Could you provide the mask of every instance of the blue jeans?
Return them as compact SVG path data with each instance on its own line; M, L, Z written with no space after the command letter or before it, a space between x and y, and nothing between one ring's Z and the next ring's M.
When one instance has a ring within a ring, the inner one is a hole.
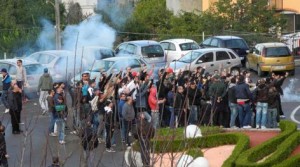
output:
M251 126L251 116L252 116L250 103L246 103L241 105L239 103L237 106L238 112L240 125L241 127L244 126Z
M167 107L170 113L171 113L170 122L169 124L170 128L175 128L176 126L176 122L175 118L174 109L172 106L169 106Z
M188 124L192 124L196 125L197 123L198 117L198 113L199 107L195 105L190 105L190 112L188 122Z
M94 112L92 115L92 123L94 132L97 134L99 126L99 121L100 123L99 118L99 113L98 112Z
M257 102L256 107L256 126L260 125L262 126L266 126L267 118L268 103Z
M231 113L230 118L230 127L231 127L235 126L235 122L238 115L237 106L237 104L235 103L231 103L230 101L229 105Z
M56 119L52 111L50 114L50 119L49 130L49 134L54 132L54 127Z
M151 112L152 124L155 129L157 129L159 127L160 113L158 112Z
M122 125L122 132L124 135L124 139L127 144L130 144L129 135L128 134L131 129L132 123L132 121L127 121L124 119L123 118Z
M277 126L277 108L268 108L267 117L267 123L269 128L276 128Z
M8 96L8 90L2 90L1 100L6 109L9 109Z
M56 121L57 126L58 130L58 135L59 141L63 141L65 136L65 122L63 118L57 118Z

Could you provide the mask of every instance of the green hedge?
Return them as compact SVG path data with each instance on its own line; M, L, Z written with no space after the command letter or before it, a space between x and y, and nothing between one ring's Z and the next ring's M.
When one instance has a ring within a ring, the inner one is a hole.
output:
M194 159L198 157L203 157L203 153L200 148L193 148L188 150L187 150L186 154L192 156Z
M236 161L236 166L239 167L260 166L272 166L285 159L293 149L297 146L298 134L292 134L296 131L297 127L298 126L294 123L290 121L281 121L280 123L280 127L282 131L283 132L279 135L259 145L244 152L240 155ZM256 162L271 154L273 154L271 156L267 158L264 162L258 163ZM290 140L289 142L286 140L284 140L288 138ZM287 146L291 148L286 148Z
M275 167L295 167L300 166L300 154L296 155L284 161L283 161L280 163L274 166Z

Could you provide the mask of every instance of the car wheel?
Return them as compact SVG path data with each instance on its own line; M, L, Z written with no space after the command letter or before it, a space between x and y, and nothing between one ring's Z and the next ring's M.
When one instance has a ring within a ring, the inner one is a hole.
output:
M247 70L250 70L250 65L247 59L245 65L245 66Z
M239 75L240 71L240 69L236 67L234 67L233 69L232 67L230 74L231 72L231 75L235 76Z
M263 70L262 72L261 69L258 65L257 70L257 75L260 77L262 77L264 74Z

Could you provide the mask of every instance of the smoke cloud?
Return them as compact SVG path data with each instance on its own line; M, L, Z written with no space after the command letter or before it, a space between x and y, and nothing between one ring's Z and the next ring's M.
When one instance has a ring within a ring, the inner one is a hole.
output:
M49 21L45 19L41 19L40 22L42 26L42 31L39 36L36 42L36 44L40 50L51 50L55 49L55 28L53 24Z
M127 20L131 15L133 11L134 7L133 2L127 1L123 2L123 3L119 1L105 0L98 0L97 10L106 15L107 15L112 22L112 23L118 27L122 27L126 22Z
M283 89L284 94L281 100L283 101L281 102L300 102L300 88L296 86L299 85L299 79L295 78L291 79L290 78L288 86Z

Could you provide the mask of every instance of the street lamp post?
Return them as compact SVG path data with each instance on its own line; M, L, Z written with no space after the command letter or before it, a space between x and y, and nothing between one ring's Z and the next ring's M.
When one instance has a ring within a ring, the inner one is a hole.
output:
M54 3L49 0L46 0L46 3L50 3L55 9L55 17L56 23L55 28L55 32L56 46L56 50L60 50L61 48L61 43L60 28L60 15L59 4L59 0L55 0L55 3L53 4Z

